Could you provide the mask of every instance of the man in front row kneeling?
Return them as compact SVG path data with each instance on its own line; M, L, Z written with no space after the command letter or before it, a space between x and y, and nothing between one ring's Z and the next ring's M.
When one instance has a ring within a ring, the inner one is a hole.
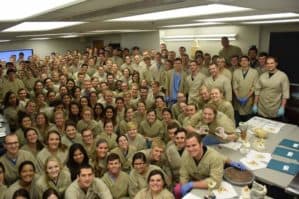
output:
M67 189L65 193L65 199L79 199L83 198L90 199L95 199L100 198L107 199L111 199L113 198L110 191L106 185L101 179L97 178L95 178L93 168L89 165L82 165L80 169L76 179Z
M218 188L220 186L223 176L225 163L241 170L245 170L246 169L241 163L232 161L212 148L204 146L202 142L202 136L196 133L189 133L186 138L186 145L187 153L182 158L182 162L180 170L180 178L181 190L180 188L181 195L184 195L190 191L194 188L201 189L208 189L210 185L210 187Z

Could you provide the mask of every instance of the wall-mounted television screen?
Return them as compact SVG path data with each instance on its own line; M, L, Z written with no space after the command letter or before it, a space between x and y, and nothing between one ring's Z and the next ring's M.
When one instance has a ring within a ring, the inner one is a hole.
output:
M16 59L17 61L19 57L19 53L23 52L24 54L24 60L28 60L29 57L33 55L33 49L19 49L15 50L12 50L0 51L0 60L2 61L9 62L11 56L15 55L16 57Z

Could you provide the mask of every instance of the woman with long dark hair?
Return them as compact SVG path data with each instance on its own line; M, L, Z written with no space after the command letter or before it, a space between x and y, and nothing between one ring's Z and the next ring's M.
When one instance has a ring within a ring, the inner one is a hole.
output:
M81 119L80 110L81 112L80 107L80 106L78 102L74 101L72 101L69 106L69 111L68 120L69 120L75 123L79 123L77 122Z
M86 165L89 163L89 159L87 153L85 149L81 144L75 143L69 148L69 152L68 159L66 163L66 165L68 168L70 172L71 176L71 180L74 181L76 178L80 168L82 165Z
M100 103L96 103L93 109L94 115L94 120L99 121L101 120L103 116L104 106Z

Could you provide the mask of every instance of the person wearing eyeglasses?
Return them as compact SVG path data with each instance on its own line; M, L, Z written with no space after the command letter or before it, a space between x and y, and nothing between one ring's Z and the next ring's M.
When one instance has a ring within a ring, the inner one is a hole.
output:
M28 160L32 161L36 169L37 167L37 161L33 155L29 152L25 151L19 149L19 142L18 138L16 134L9 134L5 136L4 141L4 148L6 149L6 153L0 158L0 161L3 165L5 169L5 178L7 185L10 185L17 181L18 177L18 168L21 163L26 160Z

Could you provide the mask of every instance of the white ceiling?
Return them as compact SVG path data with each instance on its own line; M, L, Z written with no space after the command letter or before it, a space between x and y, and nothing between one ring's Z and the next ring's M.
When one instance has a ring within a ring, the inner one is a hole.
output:
M7 28L25 21L56 21L61 20L68 21L84 21L88 23L76 26L64 28L52 31L36 32L6 33L0 32L0 40L20 40L24 39L17 36L26 35L50 34L57 33L77 33L84 34L91 31L100 30L131 29L156 30L160 29L161 26L177 24L185 24L194 23L194 20L212 18L226 17L247 15L256 14L262 14L288 12L294 12L299 13L299 0L109 0L87 0L78 4L44 14L21 21L13 22L0 22L0 30ZM104 20L127 16L146 13L154 11L162 11L171 9L202 5L212 4L213 3L218 3L228 5L234 5L253 9L255 10L238 13L233 13L212 15L197 17L189 17L176 19L147 22L107 22ZM228 24L238 24L238 22ZM297 26L299 31L299 22ZM84 35L87 37L91 35Z

